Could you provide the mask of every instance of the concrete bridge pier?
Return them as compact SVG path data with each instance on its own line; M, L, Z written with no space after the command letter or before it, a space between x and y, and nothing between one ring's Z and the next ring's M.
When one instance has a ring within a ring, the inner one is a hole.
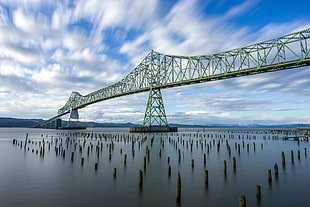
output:
M62 126L62 120L60 118L56 120L56 128L59 129L86 129L86 127L81 127L79 123L79 116L78 109L71 109L70 112L68 121L67 126L63 127Z
M55 123L56 121L56 129L58 129L62 127L62 120L63 119L60 118L56 119Z

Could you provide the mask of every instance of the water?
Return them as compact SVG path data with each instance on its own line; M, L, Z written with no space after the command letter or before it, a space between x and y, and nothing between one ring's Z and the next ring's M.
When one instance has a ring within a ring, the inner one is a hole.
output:
M264 129L180 129L180 133L142 135L138 134L129 134L128 129L118 128L94 129L78 131L66 131L39 129L7 128L0 128L0 206L10 207L45 206L166 206L238 206L238 200L241 193L246 196L247 206L308 206L309 200L308 193L310 165L309 160L310 153L309 142L300 142L277 139L284 135L277 132ZM176 183L178 171L182 178L181 203L176 202ZM140 169L144 172L142 189L138 184L138 173ZM255 185L261 185L262 193L261 199L256 198ZM146 148L150 149L150 156L144 171L144 156L146 156ZM279 174L277 179L273 173L273 167L276 162L279 167ZM64 159L61 153L56 156L55 147L66 150ZM207 187L204 182L204 170L208 170L209 180ZM272 169L272 181L268 183L267 176L267 169ZM44 157L40 156L40 148L43 144L43 138L45 143L45 152ZM282 150L286 157L286 166L282 167L281 156ZM227 160L227 174L224 174L223 160ZM168 176L168 158L170 156L171 176ZM232 164L232 158L236 156L236 170L234 171ZM87 156L87 148L92 142L93 150ZM22 147L13 144L13 139L18 139L17 143L23 142ZM24 148L26 133L29 134L26 150ZM114 149L111 149L111 160L109 160L109 149L114 142ZM83 146L85 139L85 144L81 154L79 150L79 145ZM113 169L117 167L117 176L113 176ZM182 156L179 163L178 159L178 148ZM73 162L71 160L71 151L75 151ZM85 157L84 166L81 165L81 157ZM291 160L291 149L294 154L294 161ZM99 148L99 159L96 152L97 144ZM132 140L135 153L132 156ZM128 156L124 166L124 155ZM206 154L206 165L204 165L204 154ZM194 158L194 168L190 165ZM240 144L240 155L238 151L238 144ZM300 150L300 159L296 156ZM305 148L309 155L305 156ZM96 171L95 163L99 163ZM62 148L59 146L62 138ZM230 148L230 155L226 142ZM69 140L67 149L66 140Z

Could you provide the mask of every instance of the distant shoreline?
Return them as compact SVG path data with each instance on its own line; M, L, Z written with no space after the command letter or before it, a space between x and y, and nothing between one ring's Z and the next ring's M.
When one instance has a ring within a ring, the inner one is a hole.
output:
M200 125L175 124L171 123L170 126L174 127L185 128L308 128L310 124L291 124L271 125L261 125L257 124L247 125L236 125L222 124ZM16 118L4 117L0 117L0 127L3 128L7 127L10 128L31 128L39 123L43 122L45 120L41 119L24 119ZM127 127L140 126L139 124L127 123L107 123L87 122L79 122L79 126L83 127L92 128L122 128ZM63 126L64 126L68 123L65 121L63 121Z

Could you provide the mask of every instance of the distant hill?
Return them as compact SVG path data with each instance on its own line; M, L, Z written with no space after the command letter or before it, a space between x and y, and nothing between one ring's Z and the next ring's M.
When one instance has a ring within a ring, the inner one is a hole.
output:
M218 124L204 125L195 125L179 124L175 124L171 123L170 126L174 127L185 128L290 128L305 127L309 127L309 125L303 124L294 124L272 125L234 125ZM4 117L0 117L0 127L32 127L44 121L43 119L24 119L14 118ZM92 128L95 127L126 127L139 126L139 124L127 123L108 123L86 122L79 122L79 126ZM64 126L67 125L67 121L63 121L62 125Z
M0 127L31 127L44 121L43 119L27 119L9 118L4 118L0 117Z

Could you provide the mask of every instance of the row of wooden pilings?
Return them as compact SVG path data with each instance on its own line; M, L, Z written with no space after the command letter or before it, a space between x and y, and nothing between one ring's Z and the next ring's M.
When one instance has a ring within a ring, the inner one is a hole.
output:
M239 207L246 207L246 196L244 195L240 195L239 200ZM279 177L279 168L277 163L275 163L273 167L273 169L275 179L278 179ZM281 153L281 161L283 169L285 169L286 165L286 162L285 153L283 150ZM259 199L261 199L261 185L256 185L256 197ZM272 170L268 168L267 173L267 179L270 185L272 182ZM292 149L290 152L291 162L291 164L294 165L294 152ZM299 149L297 152L297 157L299 161L301 158L301 153ZM307 157L307 148L304 148L304 156Z
M143 143L147 140L146 137L132 137L129 135L124 136L120 135L116 136L103 134L92 133L76 135L77 136L83 136L84 140L79 140L80 142L69 138L63 139L60 136L69 136L65 134L60 135L56 138L51 137L50 141L30 141L27 135L24 145L25 150L27 144L34 144L35 146L39 145L40 149L32 149L32 152L36 152L37 155L40 150L40 156L44 157L46 145L50 151L51 145L55 144L55 150L56 156L61 155L64 159L69 145L74 145L74 150L71 154L71 162L74 162L75 152L78 148L80 154L86 149L88 157L90 152L92 152L94 147L96 150L96 154L99 160L99 154L103 149L103 143L100 141L112 141L107 146L109 152L109 160L113 159L111 151L114 151L114 141L118 142L121 141L133 144L132 145L132 154L134 158L135 149L134 145L135 141L138 141L138 148L140 149ZM177 149L178 155L178 161L180 162L182 158L182 154L179 146L182 146L186 149L190 149L192 152L194 143L199 150L199 144L202 150L206 150L207 153L203 153L203 160L205 168L206 166L206 156L213 147L217 149L218 153L225 137L217 139L217 143L215 139L214 139L209 142L205 139L196 140L192 139L186 140L181 137L175 139L167 138L168 142ZM143 183L143 178L147 165L150 159L150 150L149 145L146 145L145 154L143 161L144 174L143 170L139 169L138 174L138 184L142 189ZM176 200L181 201L182 184L181 179L181 172L178 172L176 183ZM243 139L242 143L235 142L235 148L240 155L241 146L244 150L245 146L249 153L250 147L250 143L246 144ZM209 175L208 170L204 170L204 181L206 186L208 186ZM162 154L162 150L165 146L165 140L161 139L160 143L161 147L159 151L159 157L161 158ZM256 195L261 198L261 185L256 185ZM246 206L245 196L243 194L240 198L240 206ZM168 163L168 176L171 176L170 156L167 157ZM99 140L95 146L91 141L87 147L86 145L86 138L95 141ZM14 139L13 144L22 147L23 145L23 141L18 142L18 141ZM226 138L226 147L230 157L231 148ZM227 173L227 162L225 159L223 170L225 176ZM234 172L236 169L236 157L233 157L232 160ZM278 175L278 167L275 163L274 170L275 176ZM113 168L113 175L115 179L117 176L117 168ZM194 170L195 164L195 160L191 158L191 166ZM268 170L268 179L271 183L271 170ZM97 172L99 163L97 161L94 165L94 168ZM127 162L127 154L124 154L124 166ZM150 140L150 146L152 147L154 139L154 136ZM257 143L254 142L252 147L255 152ZM282 155L282 164L285 163L285 155ZM84 157L81 157L81 165L84 165ZM291 153L291 159L294 160L294 155L292 150ZM300 160L300 151L298 151L297 156ZM261 149L263 149L263 143L260 143ZM305 147L305 156L307 155L307 151ZM120 154L124 153L123 152L121 147ZM219 135L218 137L223 137Z

